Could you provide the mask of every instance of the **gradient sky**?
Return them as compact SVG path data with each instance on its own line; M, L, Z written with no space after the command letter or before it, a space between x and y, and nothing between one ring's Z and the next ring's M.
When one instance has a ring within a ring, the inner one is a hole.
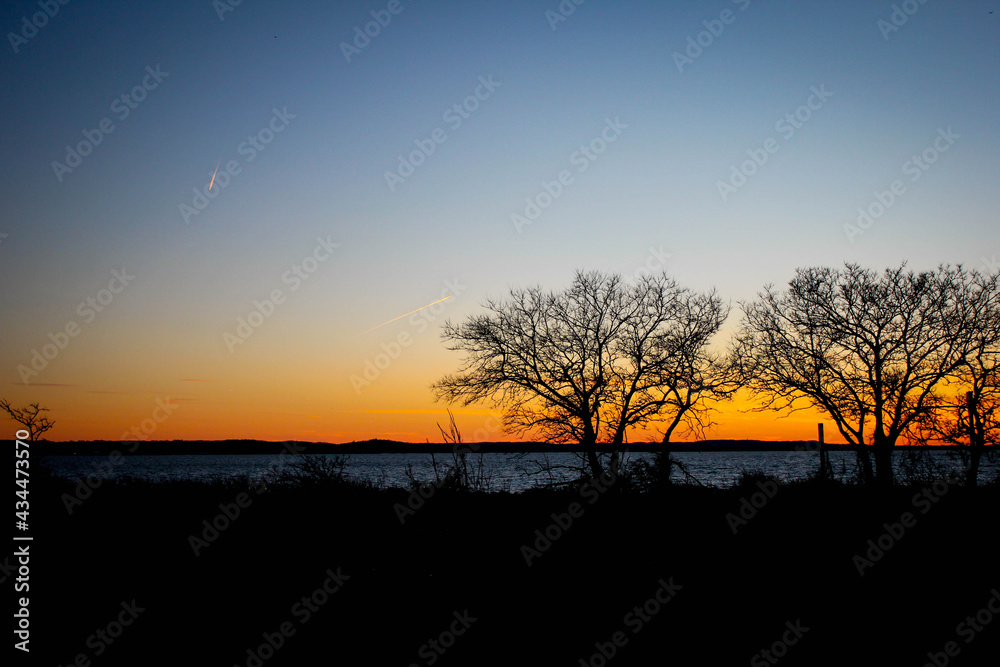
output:
M948 263L995 268L1000 249L998 227L1000 2L904 3L913 15L895 14L891 1L585 2L562 22L558 2L245 2L234 8L207 0L156 3L71 1L47 19L36 2L17 0L0 9L3 117L0 192L0 394L18 404L37 401L53 410L52 440L113 439L145 423L150 438L354 441L375 437L434 442L445 406L434 402L428 386L462 360L441 343L440 324L479 312L483 300L532 283L561 290L580 268L632 274L661 263L682 284L701 291L715 287L734 307L726 332L738 323L738 301L750 299L767 283L786 284L798 267L856 262L879 270L906 260L917 270ZM815 415L742 414L731 406L720 418L716 438L814 438ZM573 179L538 217L518 231L512 220L566 169ZM457 421L467 440L503 439L487 409L463 409ZM438 129L439 142L412 174L390 187L385 176ZM284 298L243 343L226 338L276 289ZM898 196L860 235L844 231L898 179ZM768 158L739 188L723 197L718 185L754 153ZM184 217L220 162L240 172L216 178L204 211ZM392 19L347 59L344 49L374 16ZM68 172L67 149L89 139L101 141ZM617 138L592 160L579 151L604 133ZM372 330L374 326L449 295L445 302ZM368 361L385 365L359 385ZM404 340L391 363L377 355ZM912 158L926 153L935 162L915 168ZM478 92L463 114L448 111Z

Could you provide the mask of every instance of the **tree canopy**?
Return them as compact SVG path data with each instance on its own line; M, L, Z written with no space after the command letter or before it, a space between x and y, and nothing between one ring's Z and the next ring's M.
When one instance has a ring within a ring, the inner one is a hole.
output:
M733 349L733 362L739 366L744 384L763 400L762 407L792 411L815 406L828 413L847 442L856 446L865 480L892 483L891 452L897 440L922 416L935 409L941 400L938 391L947 381L968 368L968 359L980 346L996 343L995 311L997 304L997 277L943 265L934 271L914 272L902 265L880 274L848 263L843 269L819 268L799 269L783 293L768 286L754 302L743 304L744 318ZM868 453L874 453L875 468Z
M0 399L0 411L4 412L14 421L24 426L29 433L29 441L38 441L43 433L51 429L56 423L41 413L48 412L48 408L41 407L37 402L20 408L13 406L8 399Z
M714 292L701 295L681 286L665 274L645 276L632 285L625 284L620 276L578 271L571 286L563 292L546 291L538 287L511 290L509 299L486 301L487 313L472 316L460 324L446 323L442 334L450 349L466 353L459 372L445 376L433 386L438 398L454 403L490 403L503 410L505 428L512 433L531 432L550 442L583 444L592 475L606 472L597 452L599 442L611 446L610 472L616 475L620 452L631 430L657 421L666 424L665 438L710 395L723 396L732 390L720 361L708 351L709 341L719 330L729 311Z

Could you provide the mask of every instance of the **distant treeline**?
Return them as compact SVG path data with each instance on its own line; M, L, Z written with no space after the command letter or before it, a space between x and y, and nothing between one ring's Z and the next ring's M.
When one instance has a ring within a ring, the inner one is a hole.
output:
M454 447L450 444L428 443L413 443L377 439L340 444L313 442L277 442L250 440L197 441L185 440L136 442L102 441L67 441L63 442L41 441L33 445L33 455L111 455L116 451L123 455L194 454L275 454L290 450L301 454L420 453L450 453ZM688 443L637 443L629 445L629 450L637 452L669 451L674 452L702 451L715 452L738 451L815 451L817 441L706 440ZM532 453L577 452L585 451L580 445L562 445L528 442L491 442L487 443L462 443L461 449L468 452ZM828 450L851 450L849 445L826 443Z

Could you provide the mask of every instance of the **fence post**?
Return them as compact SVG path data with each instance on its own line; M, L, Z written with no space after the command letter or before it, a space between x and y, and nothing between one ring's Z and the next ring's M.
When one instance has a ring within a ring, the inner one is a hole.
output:
M823 423L818 423L818 435L820 462L819 478L823 480L827 479L829 474L832 473L832 468L828 458L828 454L825 448L824 425Z

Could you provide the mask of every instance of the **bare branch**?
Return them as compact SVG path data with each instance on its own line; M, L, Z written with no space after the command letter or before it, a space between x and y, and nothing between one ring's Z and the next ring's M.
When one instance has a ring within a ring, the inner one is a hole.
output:
M509 300L485 302L489 314L473 316L460 325L446 323L443 334L449 348L466 353L459 372L445 376L432 386L437 398L455 404L489 403L503 410L505 430L518 434L532 433L551 443L583 443L593 475L604 471L596 452L597 443L612 444L611 469L616 467L631 430L662 421L671 432L681 423L698 432L711 422L701 401L709 397L724 399L736 388L730 367L707 352L707 346L729 313L716 294L695 294L664 274L644 277L633 285L626 285L618 275L578 272L570 288L558 294L535 288L511 290Z
M56 423L41 413L48 412L48 408L41 407L37 402L22 408L13 407L9 400L0 398L0 409L16 422L24 426L29 433L29 439L33 442L39 440L41 435L52 428Z
M788 410L814 406L828 413L845 439L857 447L866 478L874 479L867 449L874 451L879 482L892 481L891 452L898 438L911 431L915 423L941 404L940 392L959 370L968 366L967 358L980 346L997 342L996 324L997 278L944 265L933 271L918 273L905 270L905 264L879 274L848 263L842 271L826 268L799 269L785 292L779 294L769 285L755 302L743 304L744 319L731 354L743 380L766 407Z

